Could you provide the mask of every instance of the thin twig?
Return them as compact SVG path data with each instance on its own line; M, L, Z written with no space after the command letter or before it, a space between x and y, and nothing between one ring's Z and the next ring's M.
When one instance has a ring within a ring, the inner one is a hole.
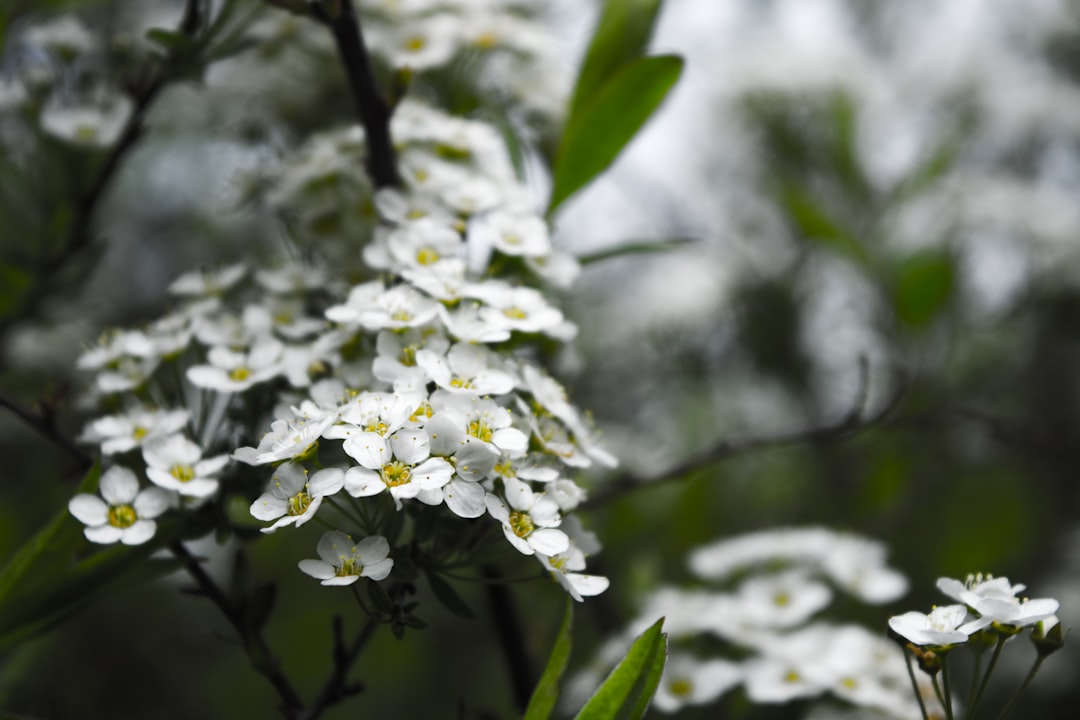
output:
M202 593L214 603L240 636L253 668L267 678L279 696L284 715L291 720L300 717L303 710L303 703L273 656L260 630L248 623L242 609L232 602L221 588L203 569L199 560L194 557L181 542L177 541L169 544L169 550L183 565Z
M363 685L348 682L348 673L373 634L379 623L373 618L369 618L357 635L350 646L346 647L343 640L342 620L340 616L334 616L334 668L333 672L308 710L297 715L302 720L315 720L328 709L346 698L363 690Z
M367 145L369 153L368 170L376 188L400 186L401 182L389 128L391 109L378 88L373 68L362 34L359 21L352 0L325 0L312 4L312 15L330 29L334 37L342 65L346 73L349 87L365 130Z
M45 438L63 450L79 463L79 470L87 470L93 463L93 457L81 448L57 428L51 418L34 412L24 407L4 394L0 392L0 406L6 408Z
M525 643L522 627L507 586L493 582L485 587L492 612L492 620L506 663L507 669L510 675L511 687L515 703L519 710L524 712L528 705L535 677L529 659L524 651ZM482 568L483 575L492 581L500 579L499 572L493 566L487 565Z
M691 473L732 457L763 449L795 445L810 442L837 442L852 438L886 420L898 406L907 388L902 385L882 407L870 416L865 414L869 383L866 362L860 361L860 381L852 409L841 418L831 423L813 426L769 436L752 436L739 439L725 439L656 476L646 478L629 471L607 481L581 505L582 509L595 509L629 493L682 479Z

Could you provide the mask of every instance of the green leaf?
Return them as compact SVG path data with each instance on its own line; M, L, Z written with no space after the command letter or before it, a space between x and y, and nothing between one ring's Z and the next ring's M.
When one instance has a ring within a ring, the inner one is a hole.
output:
M643 716L658 686L667 655L667 635L661 632L663 617L637 638L627 654L611 673L578 714L575 720L636 720Z
M684 64L682 59L675 55L638 58L628 63L606 82L580 110L571 114L562 138L554 168L553 191L548 211L549 217L561 203L591 181L609 166L660 105L680 77Z
M573 601L568 597L566 601L566 610L552 650L542 675L531 697L523 720L547 720L553 711L558 698L558 685L567 665L571 649L571 633L573 610Z
M662 0L608 0L602 10L578 75L573 97L569 106L568 117L573 117L618 70L631 61L643 55L651 37Z
M425 574L434 596L453 614L466 619L475 619L475 615L471 609L449 582L444 579L432 570L426 570Z
M806 239L820 244L833 250L863 266L868 266L870 259L864 247L835 221L830 216L827 211L801 188L794 184L788 183L781 188L779 201L781 205L797 229Z
M626 255L657 253L671 251L693 242L697 239L689 237L675 237L661 240L629 242L621 243L613 247L577 257L579 264L587 265Z
M897 318L906 325L916 329L926 326L946 304L951 296L955 280L955 268L949 253L936 249L918 251L904 260L898 268L894 290L894 302Z
M82 544L79 524L64 507L50 523L27 542L11 559L0 574L0 609L4 609L8 600L31 572L40 582L48 583L59 577L77 547ZM80 483L77 493L95 491L101 472L100 462L96 462ZM7 615L0 611L0 616Z

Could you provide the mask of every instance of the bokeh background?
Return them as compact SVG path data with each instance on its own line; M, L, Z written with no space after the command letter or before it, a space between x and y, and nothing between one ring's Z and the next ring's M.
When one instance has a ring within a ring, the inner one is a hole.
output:
M836 609L883 632L888 615L941 602L933 580L982 570L1026 583L1032 596L1058 598L1066 627L1080 615L1080 91L1080 5L1072 0L668 0L652 47L686 57L685 76L662 109L604 177L566 204L553 226L559 247L592 261L560 302L582 331L556 367L576 402L590 410L625 472L647 479L722 441L775 436L838 422L865 397L865 429L749 451L615 499L583 515L605 547L589 564L612 579L612 590L577 607L573 668L587 662L595 645L631 619L643 595L660 584L693 583L685 563L687 550L710 540L773 527L813 524L858 532L889 543L891 564L912 579L912 591L893 607ZM329 47L295 19L296 30L213 68L201 82L170 87L148 119L150 132L113 184L97 217L95 245L53 281L40 303L20 304L12 274L1 275L0 390L28 407L45 402L71 437L82 428L73 358L107 326L140 324L166 309L168 282L189 268L268 257L280 247L283 230L275 219L241 202L249 173L315 131L351 123L351 105ZM274 717L274 699L208 601L179 592L186 580L178 576L105 598L50 633L0 654L0 708L26 717L181 718ZM459 587L479 618L465 621L420 595L427 628L399 642L381 632L355 668L367 690L326 717L511 717L512 700L482 587ZM280 584L268 638L303 691L313 694L328 672L332 614L358 626L350 598L322 589L294 570L319 532L268 536L250 549L250 573ZM100 156L66 147L0 110L1 173L21 164L19 213L9 200L0 221L0 267L6 274L29 244L44 243L66 219L59 210L92 176ZM78 479L68 458L8 413L0 413L1 561L66 504ZM179 12L171 2L15 2L5 8L0 77L18 64L18 34L56 13L71 12L116 44L137 43L146 27L173 25ZM1071 718L1080 704L1080 652L1071 646L1047 664L1028 693L1022 717ZM543 89L568 87L597 12L595 4L564 1L545 9L558 50ZM539 668L561 618L564 596L553 584L510 586L529 636L521 651ZM751 706L737 695L685 717L801 718L804 706ZM208 539L197 546L224 578L229 575L231 552ZM449 94L461 112L490 113L467 88ZM669 242L664 252L606 252L640 242ZM558 125L532 128L539 159ZM528 179L542 193L547 179L534 162ZM610 478L595 472L587 482L598 494ZM1025 663L1002 670L1019 683Z

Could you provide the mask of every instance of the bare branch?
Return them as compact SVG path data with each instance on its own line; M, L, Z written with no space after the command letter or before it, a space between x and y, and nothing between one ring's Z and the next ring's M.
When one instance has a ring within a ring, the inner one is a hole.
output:
M693 472L736 456L759 450L815 442L841 442L885 421L898 406L906 391L906 385L902 385L880 409L871 415L865 414L869 385L869 375L866 360L860 360L859 384L853 406L843 417L836 421L769 436L751 436L738 439L726 439L705 450L694 455L659 475L652 477L641 477L631 472L623 473L613 478L595 492L581 505L582 509L595 509L632 492L680 480Z
M24 407L4 394L0 392L0 406L6 408L45 438L63 450L79 463L79 470L85 470L93 464L93 458L57 428L50 413L38 414Z
M349 697L362 691L364 687L358 683L348 683L348 673L371 637L379 622L375 619L370 617L347 648L344 642L343 625L341 616L334 616L334 668L333 672L308 710L298 715L303 720L315 720L332 706Z

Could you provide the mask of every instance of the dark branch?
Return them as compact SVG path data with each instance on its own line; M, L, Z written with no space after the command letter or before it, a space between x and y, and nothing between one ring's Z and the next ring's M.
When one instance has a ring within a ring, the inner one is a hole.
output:
M486 584L485 589L492 611L492 621L505 659L515 703L520 711L524 712L528 705L535 677L525 649L524 633L508 588L497 570L493 566L487 565L482 568L483 576L492 582Z
M752 436L739 439L722 440L710 448L694 455L659 475L647 478L628 472L614 477L595 492L581 505L582 509L595 509L629 493L682 479L694 472L735 456L763 449L810 443L837 442L851 438L886 420L901 402L906 386L901 386L883 407L871 415L865 415L865 409L869 384L866 364L864 360L860 364L860 382L852 409L838 420L828 424L818 425L769 436Z
M379 623L374 619L369 619L361 629L351 645L346 647L344 641L341 616L334 616L334 668L333 672L308 710L298 715L303 720L315 720L331 707L350 696L362 691L362 685L348 683L348 674L359 655L373 634Z
M183 565L198 587L200 592L215 604L240 636L253 668L268 679L280 698L284 715L291 720L302 716L303 704L273 656L260 630L247 620L242 609L231 601L217 584L203 569L199 561L177 540L169 544L169 550Z
M38 414L22 406L12 399L0 392L0 406L6 408L48 440L63 450L79 463L79 470L86 470L94 463L91 455L81 448L57 428L50 413Z
M329 27L335 39L341 61L346 73L349 87L365 130L369 154L368 170L376 188L399 186L401 182L397 168L396 154L391 139L389 126L391 110L378 89L369 55L364 42L352 0L325 0L312 5L313 16Z

